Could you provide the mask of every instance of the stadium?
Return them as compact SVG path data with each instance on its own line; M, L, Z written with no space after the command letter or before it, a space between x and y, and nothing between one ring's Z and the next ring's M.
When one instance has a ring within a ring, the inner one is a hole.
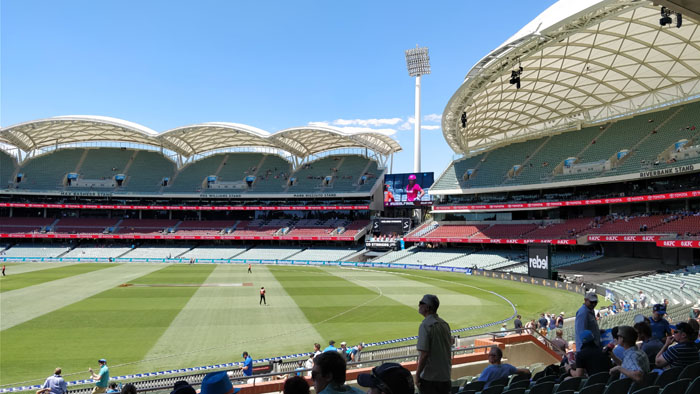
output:
M416 308L424 293L440 296L440 316L450 324L454 338L451 375L453 393L482 391L470 385L489 364L488 349L497 345L510 364L529 369L533 378L567 354L554 344L555 330L512 330L516 315L533 322L542 314L565 315L564 340L575 342L574 318L586 293L598 294L600 329L635 324L635 315L651 316L653 304L664 304L669 321L684 322L700 303L700 56L700 8L683 1L595 0L573 2L560 0L471 67L446 103L441 122L444 138L458 158L440 173L393 173L393 156L403 149L395 139L380 133L352 133L330 126L304 126L268 131L240 123L208 122L158 131L124 119L77 114L28 121L0 129L0 312L0 392L37 392L49 370L61 364L70 393L90 393L94 385L85 372L86 360L108 359L113 382L134 384L139 392L170 392L175 382L183 379L198 388L207 372L224 370L242 393L281 392L284 379L312 354L314 343L345 342L351 347L362 344L361 357L348 363L348 383L385 361L394 361L416 371L416 335L422 319ZM679 393L700 389L700 364L677 370L684 388ZM583 380L536 393L585 391ZM488 394L524 394L512 379ZM254 378L242 374L244 350L254 358ZM651 373L635 389L666 386ZM418 183L426 193L415 198L405 188ZM618 393L603 383L588 394Z

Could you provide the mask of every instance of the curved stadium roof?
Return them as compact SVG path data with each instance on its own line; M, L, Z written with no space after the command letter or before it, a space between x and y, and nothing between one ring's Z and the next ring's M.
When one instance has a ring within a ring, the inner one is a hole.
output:
M98 116L81 116L63 116L37 120L6 127L0 130L0 142L5 141L26 152L53 146L74 143L97 141L129 142L162 147L187 157L204 153L214 150L238 147L267 147L287 151L302 159L315 154L342 148L365 148L383 155L389 155L403 150L399 144L389 136L378 133L348 133L336 128L311 126L283 130L273 134L254 127L235 123L213 122L180 127L159 133L144 126L118 119Z
M447 142L456 153L465 154L547 134L569 130L650 109L700 97L700 28L697 22L684 16L682 26L677 29L675 15L671 26L660 27L660 8L645 0L560 0L546 10L507 41L478 62L469 72L462 84L447 104L442 119L442 129ZM509 83L512 73L520 64L523 68L520 90ZM468 124L463 129L461 119L465 111Z

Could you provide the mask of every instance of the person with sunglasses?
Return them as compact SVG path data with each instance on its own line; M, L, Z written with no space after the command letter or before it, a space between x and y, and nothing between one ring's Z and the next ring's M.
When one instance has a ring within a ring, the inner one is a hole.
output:
M600 332L594 311L594 310L598 302L597 294L591 292L586 294L584 298L584 303L576 313L575 322L575 332L576 350L580 349L583 345L582 336L583 332L587 330L591 332L593 336L593 340L596 346L601 348Z
M451 358L452 338L449 324L436 314L440 304L437 296L430 294L425 294L419 303L418 311L424 318L419 328L418 338L416 347L419 353L415 378L417 387L422 394L449 394L451 390L451 371L452 365Z
M684 367L700 361L700 356L694 342L693 336L697 337L698 334L693 329L691 325L685 322L681 322L672 328L672 335L667 338L664 345L656 356L656 365L658 368L673 367ZM677 345L671 346L675 341Z
M386 363L374 368L373 367L371 374L359 374L357 382L360 386L368 388L367 394L413 394L415 390L412 376L410 371L397 363Z

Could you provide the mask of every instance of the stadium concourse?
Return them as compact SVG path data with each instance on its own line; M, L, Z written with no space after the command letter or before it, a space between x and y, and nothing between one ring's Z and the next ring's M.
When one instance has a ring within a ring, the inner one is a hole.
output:
M115 299L125 303L110 314L109 327L143 319L145 326L127 327L143 335L114 350L137 354L144 372L164 368L160 375L189 374L198 382L193 369L168 370L172 347L190 335L180 367L202 363L202 350L237 380L241 372L227 348L214 351L222 339L253 351L252 343L229 334L251 328L267 347L295 354L286 365L268 364L274 356L257 361L256 372L273 372L259 378L272 381L265 389L238 379L246 393L281 390L273 376L293 372L313 338L359 335L358 330L332 321L339 316L356 321L382 346L416 339L397 336L416 332L416 294L435 292L445 296L445 314L459 333L491 330L522 312L526 319L561 309L571 317L585 292L595 292L616 307L600 314L601 328L634 324L634 312L650 313L645 303L664 303L673 321L686 320L693 305L700 304L700 50L700 27L695 13L684 14L645 0L559 1L474 65L447 103L441 122L446 142L459 157L427 185L427 198L393 200L410 174L391 174L392 155L402 149L394 139L380 133L349 133L330 127L305 126L272 133L237 123L211 122L159 132L128 121L98 116L64 116L30 121L0 129L0 257L13 281L2 279L3 375L3 389L37 366L17 356L26 337L21 327L50 338L45 326L31 326L46 314L65 325L63 315L85 317L86 327L64 327L63 336L75 329L87 337L94 328L85 312ZM551 344L552 331L544 335L528 331L528 335L476 335L457 339L452 372L454 390L476 378L486 365L483 345L503 347L508 361L536 373L563 357ZM246 276L265 277L268 299L277 305L267 308L235 297L252 287ZM391 358L415 369L415 346L378 350L374 359ZM216 313L232 299L250 320L242 323L234 313ZM644 384L654 394L667 382L647 376ZM193 330L191 322L208 319L210 332ZM165 390L156 383L136 383L142 391ZM605 378L595 393L615 391ZM562 386L576 391L586 383L575 380ZM289 333L288 343L273 343L284 331ZM266 310L275 310L285 321L273 321ZM571 341L575 334L569 324L563 338ZM370 359L352 368L374 367ZM552 393L554 384L536 393ZM144 378L133 373L123 381ZM85 345L71 338L76 349ZM254 274L243 273L249 263ZM74 353L66 362L77 364Z

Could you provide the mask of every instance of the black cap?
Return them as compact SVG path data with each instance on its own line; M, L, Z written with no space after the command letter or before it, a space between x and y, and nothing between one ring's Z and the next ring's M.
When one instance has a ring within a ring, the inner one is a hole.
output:
M412 394L415 392L413 380L411 373L404 367L397 363L386 363L374 368L371 374L360 374L357 379L357 383L363 387L372 387L389 394Z
M170 394L196 394L196 390L186 381L177 381L174 385L172 390Z

